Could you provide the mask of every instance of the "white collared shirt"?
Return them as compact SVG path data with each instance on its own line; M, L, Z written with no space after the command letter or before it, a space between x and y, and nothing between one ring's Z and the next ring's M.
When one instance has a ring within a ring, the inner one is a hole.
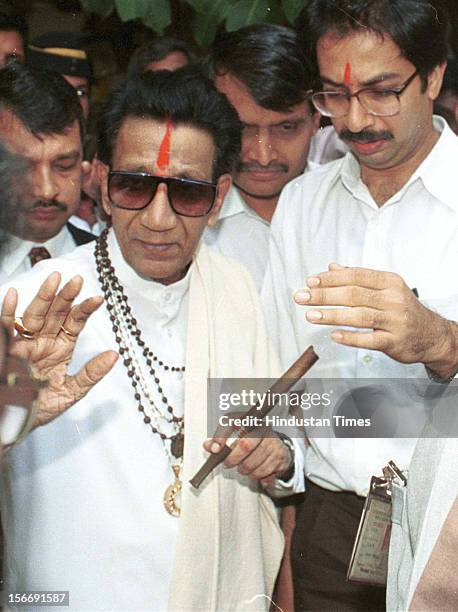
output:
M261 289L268 257L268 245L270 233L270 223L261 217L249 206L245 202L240 192L233 185L225 198L216 226L206 228L203 237L206 244L217 249L224 254L237 260L244 264L253 277L257 288ZM320 165L345 154L347 148L344 143L340 141L334 129L329 126L318 131L312 139L306 172L313 169Z
M421 300L426 306L452 320L458 320L458 175L457 170L458 138L441 118L434 117L434 126L441 134L433 149L400 191L379 208L361 179L359 164L352 154L298 178L284 188L272 222L269 261L262 294L269 331L286 367L311 343L321 358L309 376L319 378L425 378L425 370L421 364L403 365L379 352L342 346L330 341L332 327L313 325L305 320L305 308L294 304L292 294L304 286L307 276L327 270L330 262L398 273L410 287L417 289ZM365 495L371 474L379 474L386 463L392 458L401 469L408 466L416 439L333 439L315 438L307 451L306 472L311 479L321 486L334 490L350 490Z
M31 265L29 257L30 250L35 247L45 247L53 258L71 251L76 248L75 242L65 224L58 234L44 243L38 243L31 241L24 240L15 236L10 236L8 240L4 255L0 263L0 285L10 280L14 277L31 269Z

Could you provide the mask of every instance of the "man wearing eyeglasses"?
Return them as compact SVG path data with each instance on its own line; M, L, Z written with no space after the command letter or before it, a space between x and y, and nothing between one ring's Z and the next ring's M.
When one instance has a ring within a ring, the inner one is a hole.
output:
M303 487L301 456L272 432L265 439L243 439L229 456L225 466L214 471L197 493L188 483L218 442L207 429L207 377L256 377L273 375L277 362L267 339L258 294L247 271L199 242L205 227L217 214L231 181L230 175L240 150L241 125L233 108L198 71L188 67L178 71L150 73L126 83L108 102L99 125L99 175L103 206L111 216L112 228L101 235L95 247L89 244L64 257L44 263L15 283L19 294L19 315L49 271L58 270L65 282L76 274L84 279L80 298L98 295L103 304L89 320L78 340L71 367L75 368L100 351L115 350L121 357L111 371L83 400L41 428L9 452L5 508L7 593L29 588L70 590L70 610L268 610L284 542L272 503L259 481L274 495L285 495ZM24 318L18 333L35 336L34 318ZM58 333L72 337L75 330L64 323ZM32 525L24 534L14 530L15 524Z
M305 175L284 188L273 222L269 261L263 293L269 326L285 364L311 343L321 357L313 375L336 379L405 378L405 390L396 392L386 385L383 394L384 409L409 407L418 391L407 379L431 377L446 381L458 370L458 277L456 273L458 234L457 174L458 140L443 120L432 115L433 103L439 93L447 55L445 15L430 0L311 1L306 9L302 30L304 42L316 57L321 83L311 98L317 109L332 120L334 127L351 150L343 159ZM384 588L345 580L362 509L372 475L379 475L388 461L393 460L402 471L408 467L416 439L366 439L335 431L335 438L312 438L306 454L307 493L298 513L292 552L296 605L299 610L350 609L384 609ZM361 417L376 407L362 396L359 407ZM393 430L407 424L396 422Z

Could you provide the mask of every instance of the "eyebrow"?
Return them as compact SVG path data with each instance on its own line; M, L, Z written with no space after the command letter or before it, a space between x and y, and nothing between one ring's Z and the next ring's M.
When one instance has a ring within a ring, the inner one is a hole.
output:
M71 161L73 160L76 161L81 157L81 152L76 150L70 152L59 155L58 155L52 160L53 162L66 161L66 160Z
M369 80L361 82L360 85L364 87L368 87L394 78L399 78L401 75L398 73L386 72L375 76ZM334 81L328 77L324 76L321 76L321 82L329 84L338 87L347 87L344 83L340 82L340 83Z
M148 170L145 166L136 166L132 168L124 167L121 169L113 169L114 172L125 172L147 174L151 176L162 176ZM201 178L197 178L192 176L184 170L175 173L171 172L163 176L171 178L180 178L184 179L201 181L212 182L211 179Z

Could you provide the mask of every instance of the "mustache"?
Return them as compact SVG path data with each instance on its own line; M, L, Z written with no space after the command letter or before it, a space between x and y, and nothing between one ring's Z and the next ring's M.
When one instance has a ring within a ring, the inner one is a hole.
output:
M29 208L29 210L33 210L37 208L56 208L59 210L64 212L67 211L67 205L55 199L49 200L44 200L40 199L35 201Z
M381 131L377 132L368 130L363 130L359 132L355 133L345 128L339 132L339 137L343 140L349 142L370 143L375 142L381 140L392 140L394 137L392 133L386 130Z
M238 162L236 166L236 171L240 173L241 172L245 172L268 171L288 173L289 169L288 165L276 162L272 162L265 166L260 164L256 162Z

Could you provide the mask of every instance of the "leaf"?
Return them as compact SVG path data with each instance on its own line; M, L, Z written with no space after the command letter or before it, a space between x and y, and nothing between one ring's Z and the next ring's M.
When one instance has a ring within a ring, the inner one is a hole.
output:
M227 31L234 31L246 26L256 23L263 22L268 12L269 4L269 0L238 0L229 10L228 16L226 22L226 27Z
M210 9L213 4L212 0L186 0L186 3L190 5L197 13L205 13Z
M165 28L171 23L172 19L171 9L169 0L154 0L154 5L150 0L148 9L143 19L144 24L158 34L163 35Z
M284 13L281 7L276 0L274 1L271 0L269 3L269 7L264 20L265 22L276 25L286 25L285 17Z
M304 6L305 6L306 2L305 0L281 0L281 4L284 12L290 24L294 24L299 14Z
M152 4L151 0L115 0L116 8L119 15L122 21L127 21L137 19L143 19ZM156 4L156 0L154 0L154 4Z
M212 43L214 39L219 26L223 22L227 16L230 6L227 0L212 0L204 13L198 13L194 16L192 26L195 39L200 46L206 48Z
M82 7L83 11L87 13L94 13L103 18L108 17L112 12L114 8L114 0L80 0Z

